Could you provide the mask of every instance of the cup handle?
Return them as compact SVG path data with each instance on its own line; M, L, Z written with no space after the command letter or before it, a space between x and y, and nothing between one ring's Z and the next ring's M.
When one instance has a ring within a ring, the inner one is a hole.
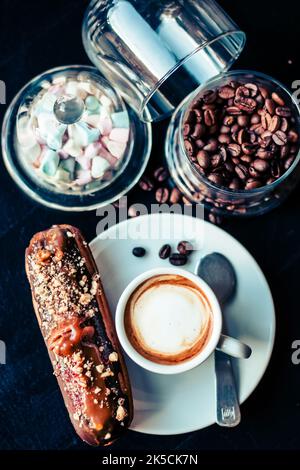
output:
M237 358L241 358L245 359L250 357L252 352L252 349L247 345L234 338L221 334L219 341L217 345L216 349L224 353Z

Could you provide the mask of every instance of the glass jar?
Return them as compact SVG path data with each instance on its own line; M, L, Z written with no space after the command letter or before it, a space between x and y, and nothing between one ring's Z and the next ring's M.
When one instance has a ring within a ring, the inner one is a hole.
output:
M276 80L264 74L251 71L230 71L210 80L204 85L200 87L182 101L173 115L167 133L165 144L165 152L168 166L175 183L189 201L195 203L202 202L206 208L220 215L241 216L252 216L264 213L279 205L290 193L299 181L300 173L299 158L300 160L299 141L297 145L298 149L294 155L293 163L282 175L269 184L253 189L230 189L226 187L220 186L209 180L189 158L184 143L183 130L184 120L187 112L195 101L209 90L214 90L233 81L244 83L253 82L257 84L279 94L291 109L295 120L295 126L299 136L300 124L300 109L298 103L285 86Z
M95 67L74 65L52 69L31 80L16 96L8 108L4 119L2 131L2 151L5 164L12 178L25 193L35 200L49 207L70 211L91 210L105 205L118 199L129 191L138 181L145 169L150 155L152 141L150 124L142 123L135 112L125 103L119 94L99 73Z
M104 1L92 0L86 12L82 31L84 47L90 59L106 78L117 87L123 97L144 121L155 121L170 115L183 98L209 79L230 68L241 52L245 43L245 35L234 22L214 0L108 0Z

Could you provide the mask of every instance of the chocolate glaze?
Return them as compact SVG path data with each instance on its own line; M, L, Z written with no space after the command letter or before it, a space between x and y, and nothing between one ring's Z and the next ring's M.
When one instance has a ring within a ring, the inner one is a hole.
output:
M60 225L36 234L32 239L26 251L26 271L31 286L33 302L37 317L60 388L72 422L77 433L83 440L92 445L108 445L121 435L130 424L133 416L132 398L128 376L98 272L91 253L79 230L69 225Z

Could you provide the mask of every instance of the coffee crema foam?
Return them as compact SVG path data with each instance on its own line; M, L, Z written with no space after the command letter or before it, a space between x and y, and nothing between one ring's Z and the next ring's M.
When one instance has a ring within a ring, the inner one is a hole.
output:
M211 335L213 320L211 307L205 294L194 282L180 275L167 274L154 276L140 284L131 295L127 302L124 319L124 324L127 336L133 347L146 358L156 363L173 365L190 359L204 349Z

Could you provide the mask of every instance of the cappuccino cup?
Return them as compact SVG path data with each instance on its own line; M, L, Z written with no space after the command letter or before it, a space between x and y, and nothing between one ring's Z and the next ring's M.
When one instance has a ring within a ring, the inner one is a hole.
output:
M176 374L192 369L203 362L217 349L235 357L242 358L250 357L251 351L250 347L233 338L221 334L222 328L222 312L216 296L206 282L197 276L180 268L167 267L149 270L138 276L125 288L118 302L115 319L117 332L121 345L130 358L142 367L152 372L164 374Z

